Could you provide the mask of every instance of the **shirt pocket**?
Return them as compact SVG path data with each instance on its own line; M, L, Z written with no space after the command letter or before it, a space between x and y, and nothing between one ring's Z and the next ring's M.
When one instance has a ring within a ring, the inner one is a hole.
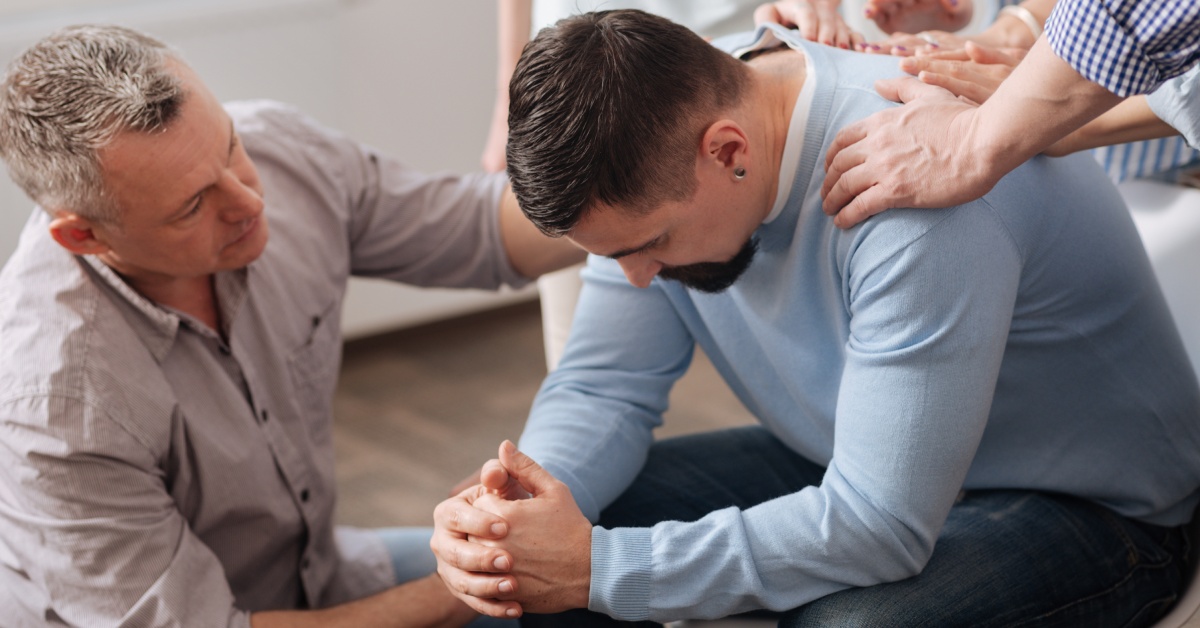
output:
M310 325L303 341L290 355L288 365L297 403L304 422L315 443L329 443L332 418L332 404L341 358L341 347L339 303L336 299L331 303L316 309L309 317Z

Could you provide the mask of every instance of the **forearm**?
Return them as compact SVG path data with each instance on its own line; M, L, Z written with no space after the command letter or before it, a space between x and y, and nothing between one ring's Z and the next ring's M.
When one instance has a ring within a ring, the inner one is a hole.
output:
M501 196L499 209L501 236L509 262L516 271L527 278L535 278L545 273L560 269L583 261L587 254L566 238L552 238L543 234L524 216L510 187L506 186Z
M1150 108L1144 96L1138 96L1126 100L1065 137L1045 151L1049 156L1063 156L1083 150L1129 142L1153 139L1176 135L1177 131L1164 121L1158 118Z
M498 27L497 84L507 101L507 89L510 78L524 46L530 40L531 20L531 0L498 0Z
M687 371L695 342L660 285L641 290L630 285L615 260L594 258L583 272L584 286L579 298L571 338L559 367L548 376L534 403L520 443L521 448L570 487L585 516L596 521L600 511L620 495L641 468L653 439L653 430L661 425L672 385Z
M340 628L429 628L449 626L462 626L474 618L477 614L451 595L435 573L425 578L386 590L373 596L327 609L299 611L274 611L255 613L251 616L251 628Z
M531 31L531 18L532 4L531 0L499 0L498 5L497 57L496 76L496 97L494 109L495 124L501 124L507 129L507 116L509 97L509 82L525 45L529 42Z
M985 167L994 172L1008 172L1097 116L1120 102L1121 98L1084 78L1053 52L1043 36L1034 46L1028 55L985 103L979 109L973 134L969 141Z

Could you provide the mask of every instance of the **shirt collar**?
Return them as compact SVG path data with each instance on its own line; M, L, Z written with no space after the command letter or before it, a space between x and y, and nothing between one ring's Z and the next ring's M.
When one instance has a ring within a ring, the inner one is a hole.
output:
M172 308L162 306L146 298L131 287L118 273L96 256L87 255L82 257L107 287L138 314L140 323L135 323L141 330L139 334L156 360L161 362L172 347L182 325L204 335L214 335L200 323L191 317ZM221 314L222 332L227 339L232 328L232 322L247 294L248 280L248 269L242 268L233 271L218 273L216 277L216 292Z
M780 165L775 202L772 209L764 220L764 224L770 223L781 214L791 194L794 181L799 164L808 122L809 114L816 90L817 77L811 55L804 54L806 64L804 81L791 116Z
M173 345L180 323L179 317L147 299L129 286L119 274L95 255L86 255L82 257L105 285L140 316L140 324L130 322L141 328L139 335L157 360L161 361Z

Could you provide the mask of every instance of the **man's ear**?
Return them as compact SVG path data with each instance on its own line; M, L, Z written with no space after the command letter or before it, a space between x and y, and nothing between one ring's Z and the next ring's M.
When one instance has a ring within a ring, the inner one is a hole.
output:
M702 139L701 148L701 159L710 161L731 172L736 169L749 167L748 151L749 145L746 132L737 122L727 119L722 119L710 125L706 130Z
M90 220L72 212L64 211L57 211L49 226L50 233L54 240L70 252L77 255L99 255L109 251L109 247L104 242L97 238L94 225Z

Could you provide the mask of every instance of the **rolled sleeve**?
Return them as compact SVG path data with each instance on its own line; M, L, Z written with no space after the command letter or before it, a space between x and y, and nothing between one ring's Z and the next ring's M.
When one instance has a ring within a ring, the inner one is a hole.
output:
M0 428L4 430L0 452L0 538L5 546L4 561L9 569L25 575L43 597L17 600L30 617L56 617L70 625L248 627L250 614L235 608L234 598L218 558L191 531L172 500L151 451L92 406L77 399L39 396L19 399L3 404Z
M1047 22L1046 35L1054 52L1086 78L1122 97L1152 92L1164 82L1186 71L1200 59L1200 3L1184 0L1150 0L1142 2L1115 0L1060 0Z
M512 267L502 240L499 218L499 202L508 180L502 175L427 175L379 155L370 155L364 161L368 186L364 201L356 211L352 259L354 274L386 277L415 285L449 287L497 288L503 285L520 287L530 282Z

